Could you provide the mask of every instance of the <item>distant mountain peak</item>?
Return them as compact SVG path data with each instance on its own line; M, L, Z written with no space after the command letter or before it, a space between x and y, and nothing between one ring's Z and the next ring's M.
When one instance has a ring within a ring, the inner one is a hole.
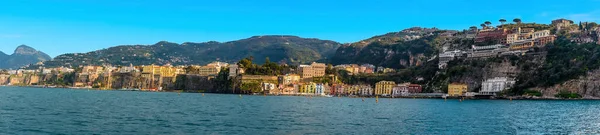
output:
M6 55L5 53L1 52L0 53L0 69L16 69L20 67L25 66L29 64L34 64L41 61L47 61L52 59L50 56L29 46L25 45L20 45L15 49L14 53L10 55Z
M14 54L27 55L33 55L38 53L39 52L35 49L26 45L21 45L19 46L15 49Z

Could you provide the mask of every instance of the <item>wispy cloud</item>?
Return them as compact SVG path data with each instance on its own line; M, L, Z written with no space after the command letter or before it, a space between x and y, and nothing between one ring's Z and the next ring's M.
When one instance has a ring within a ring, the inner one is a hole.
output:
M15 34L0 34L0 38L21 38L22 36L23 35Z
M544 17L548 17L550 13L547 12L543 12L539 14L536 16Z

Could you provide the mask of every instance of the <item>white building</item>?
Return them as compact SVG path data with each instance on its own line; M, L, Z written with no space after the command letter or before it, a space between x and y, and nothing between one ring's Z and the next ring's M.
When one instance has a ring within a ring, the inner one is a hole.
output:
M321 83L317 84L316 83L315 91L315 95L325 95L325 87L324 87L325 85Z
M372 96L374 93L373 88L371 86L365 85L361 85L359 89L359 95L364 96Z
M453 51L448 51L441 53L438 55L439 59L439 63L438 65L440 69L442 69L446 67L448 61L454 60L455 57L459 57L463 55L466 52L459 50L455 50Z
M277 88L275 84L271 83L262 83L262 90L265 91L269 91L273 90Z
M392 95L395 96L407 96L409 93L408 84L404 83L405 84L397 84L397 86L393 87L392 91Z
M474 51L489 50L493 50L498 48L502 48L506 46L501 44L500 44L496 44L494 45L478 46L472 45L473 52Z
M489 79L482 82L482 88L479 93L479 94L486 95L494 95L507 89L511 88L512 86L515 82L514 80L506 77L497 77L495 78Z
M136 72L140 72L139 70L135 68L131 63L130 66L126 67L121 67L119 71L121 73L127 73Z
M491 57L495 57L504 52L505 52L509 51L509 47L508 49L505 45L499 44L495 44L497 45L478 46L474 46L473 44L471 52L469 53L467 57L470 58L482 58Z
M41 71L42 74L46 75L47 74L51 74L52 73L52 69L46 68L42 68Z
M540 31L534 32L532 35L532 39L537 39L537 38L550 36L550 31L548 30L542 30Z

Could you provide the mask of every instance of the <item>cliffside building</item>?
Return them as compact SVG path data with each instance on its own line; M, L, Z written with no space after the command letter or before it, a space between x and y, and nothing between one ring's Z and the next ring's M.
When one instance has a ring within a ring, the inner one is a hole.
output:
M464 94L468 91L467 87L468 88L467 84L455 83L453 83L448 85L448 96L456 97L460 96L464 96Z
M494 95L512 87L512 86L515 82L514 80L506 77L495 77L497 78L488 79L482 82L482 88L479 93L479 94L484 95Z

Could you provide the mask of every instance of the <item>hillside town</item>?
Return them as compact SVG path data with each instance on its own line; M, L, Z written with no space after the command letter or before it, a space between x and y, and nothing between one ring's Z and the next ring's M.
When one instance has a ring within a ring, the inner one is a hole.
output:
M244 68L239 67L239 65L220 62L215 62L202 66L195 65L189 66L156 65L128 66L115 67L111 66L82 66L75 69L62 67L56 68L46 68L31 70L6 70L0 77L0 85L21 86L58 87L54 84L65 82L67 78L73 78L73 83L64 87L80 89L105 89L151 91L163 91L182 90L177 88L178 83L186 79L191 78L198 79L197 84L203 80L205 84L208 84L226 70L228 79L234 79L240 82L240 87L245 89L251 93L259 93L273 95L296 95L329 96L333 95L340 96L363 96L367 97L374 96L407 96L414 94L421 93L422 89L420 85L407 83L398 84L388 81L382 81L373 86L367 84L355 85L348 85L341 83L336 76L325 74L327 65L323 63L313 63L309 65L300 65L292 72L282 75L277 76L263 75L248 75L244 74ZM394 72L394 69L379 67L367 64L360 65L354 64L334 66L338 70L344 70L352 74L368 74L387 73ZM199 87L196 92L203 92ZM324 83L323 80L329 80Z
M504 92L513 88L517 80L516 73L509 71L496 73L475 83L468 83L459 81L446 83L438 89L432 88L426 92L424 86L430 82L417 82L413 81L397 82L386 79L379 80L373 83L362 82L356 83L349 83L341 80L340 71L351 76L369 75L374 76L396 74L406 70L373 65L368 63L331 65L326 63L313 62L305 65L290 66L284 63L277 64L269 62L267 57L265 65L248 64L243 60L237 63L214 62L204 65L173 66L169 64L161 65L131 65L123 66L101 65L92 65L73 67L62 67L46 68L43 62L37 63L34 69L28 68L13 70L1 70L0 75L0 85L19 86L54 87L63 87L83 89L158 91L172 91L234 93L276 95L319 96L401 97L493 97L500 96ZM545 54L540 49L557 40L557 34L566 35L568 40L577 44L593 43L600 44L600 28L595 23L583 22L576 24L572 20L562 19L553 20L549 26L522 23L520 19L513 19L514 24L506 24L506 19L499 19L500 25L495 27L488 21L482 24L480 29L474 26L462 31L456 31L448 30L438 33L439 29L410 28L403 31L399 39L391 38L398 33L385 34L382 39L361 41L360 44L367 44L373 42L411 41L437 34L446 40L437 54L429 58L422 55L415 57L410 56L410 61L400 60L400 66L418 66L423 65L422 59L437 60L437 68L441 70L448 68L450 62L458 60L469 60L486 59L500 57L521 57ZM467 40L472 42L460 43L452 42L459 40Z

